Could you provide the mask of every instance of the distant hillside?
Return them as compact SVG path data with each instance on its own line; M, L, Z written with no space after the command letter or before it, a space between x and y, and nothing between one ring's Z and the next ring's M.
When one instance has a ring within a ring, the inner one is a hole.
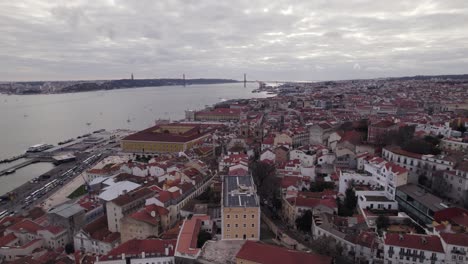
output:
M449 79L454 80L468 80L468 74L462 74L458 75L422 75L403 77L392 77L388 79L395 80L421 80L440 79L445 80Z
M101 83L88 82L86 83L80 83L68 86L61 89L60 93L77 92L85 91L104 90L108 90L126 88L133 88L144 87L159 86L182 85L184 84L184 79L137 79L133 80L129 79L123 79L121 80L113 80ZM232 83L238 82L237 80L227 79L186 79L185 82L186 85L209 84Z

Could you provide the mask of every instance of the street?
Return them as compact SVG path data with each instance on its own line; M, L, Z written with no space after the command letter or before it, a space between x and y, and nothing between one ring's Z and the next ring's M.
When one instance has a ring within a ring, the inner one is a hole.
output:
M41 204L50 196L63 186L82 174L83 172L91 167L100 160L118 152L118 144L110 140L105 141L90 147L84 151L74 153L76 160L60 164L56 166L51 170L29 181L12 191L13 199L9 201L3 201L0 205L0 212L7 211L6 215L21 214L21 213ZM9 177L7 175L2 177Z

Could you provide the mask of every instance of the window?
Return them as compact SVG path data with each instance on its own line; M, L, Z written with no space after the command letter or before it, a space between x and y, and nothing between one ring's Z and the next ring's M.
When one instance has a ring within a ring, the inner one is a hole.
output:
M229 213L228 215L227 213L226 218L228 218L229 220L230 216Z
M245 220L247 217L247 215L244 214L243 217Z
M238 226L238 224L235 224L236 229Z
M230 226L230 224L227 224L228 229Z
M255 224L252 224L252 227L255 227Z
M253 213L251 217L252 219L256 217L255 216Z

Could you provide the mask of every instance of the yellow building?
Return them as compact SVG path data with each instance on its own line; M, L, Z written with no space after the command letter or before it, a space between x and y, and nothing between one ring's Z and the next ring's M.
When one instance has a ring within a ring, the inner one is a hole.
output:
M194 119L198 121L236 121L240 120L241 109L223 108L215 108L217 109L199 111L194 113Z
M214 132L220 125L193 124L185 123L172 123L170 124L158 125L138 132L128 136L121 140L121 147L123 152L144 153L170 153L183 152L202 142Z
M259 203L259 199L256 193L255 185L251 176L225 176L223 184L222 222L222 239L229 240L259 240L260 236L260 216L261 218Z

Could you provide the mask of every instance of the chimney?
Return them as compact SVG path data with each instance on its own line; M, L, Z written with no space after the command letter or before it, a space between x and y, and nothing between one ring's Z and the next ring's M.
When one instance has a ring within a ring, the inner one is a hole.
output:
M125 260L125 253L122 253L121 258L122 256L122 260Z
M143 259L145 258L145 253L144 250L141 254Z
M403 240L404 238L402 234L399 234L399 240Z
M169 247L166 247L165 250L165 255L168 256L169 256Z

